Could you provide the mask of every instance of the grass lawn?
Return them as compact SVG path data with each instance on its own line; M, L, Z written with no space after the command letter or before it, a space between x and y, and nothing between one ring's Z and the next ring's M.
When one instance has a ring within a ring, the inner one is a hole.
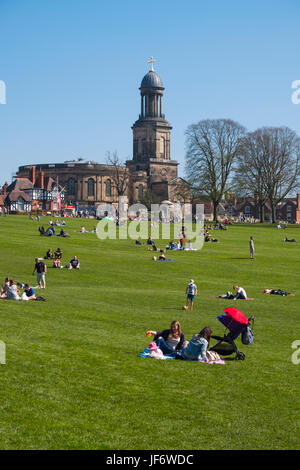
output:
M53 269L48 261L47 289L38 293L46 298L46 302L26 302L0 301L0 340L6 343L6 364L0 365L0 449L95 449L116 450L278 449L299 449L300 431L299 383L300 367L291 363L293 341L300 340L299 304L300 292L300 231L296 226L281 231L269 225L233 226L226 230L212 233L221 243L206 243L200 252L172 252L173 263L152 262L152 254L143 246L136 246L133 240L99 240L95 234L74 233L82 224L81 219L68 220L66 230L72 238L40 237L37 226L46 224L46 217L39 223L22 216L0 217L0 278L11 277L17 281L37 283L32 274L35 256L45 256L47 249L62 249L64 263L77 254L82 266L79 272ZM225 330L216 318L228 306L235 304L246 316L255 315L255 340L252 346L243 346L238 338L237 345L246 355L246 361L228 361L225 366L178 361L164 361L145 359L137 356L150 343L144 331L168 328L172 320L179 319L187 340L206 325L211 325L214 334L222 335ZM226 293L234 283L241 285L254 301L234 301L215 299L216 295ZM191 277L199 288L193 312L181 310L185 300L185 288ZM295 293L295 298L263 294L263 288L279 288ZM254 236L257 258L250 261L248 243L250 234ZM95 220L83 221L89 231L95 226ZM298 243L283 243L284 236L296 238Z

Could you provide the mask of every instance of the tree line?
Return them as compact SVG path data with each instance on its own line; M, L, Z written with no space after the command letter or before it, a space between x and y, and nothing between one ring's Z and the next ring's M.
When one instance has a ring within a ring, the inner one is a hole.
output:
M213 202L214 220L217 220L219 204L228 190L240 197L256 196L260 210L260 221L264 222L264 207L268 201L271 211L271 222L276 223L276 206L288 195L299 188L300 168L300 138L295 132L287 127L262 127L253 132L247 132L245 127L236 122L229 119L217 119L213 120L203 120L188 127L186 133L186 178L191 185L193 196L204 197Z

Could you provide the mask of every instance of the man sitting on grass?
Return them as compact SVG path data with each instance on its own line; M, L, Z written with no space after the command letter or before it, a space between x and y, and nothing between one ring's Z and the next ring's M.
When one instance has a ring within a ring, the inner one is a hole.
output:
M74 256L74 257L66 267L67 269L72 270L72 269L79 270L80 268L80 263L77 257L78 256Z
M32 287L27 283L26 283L24 287L24 292L22 296L22 300L36 300L35 292L34 291Z

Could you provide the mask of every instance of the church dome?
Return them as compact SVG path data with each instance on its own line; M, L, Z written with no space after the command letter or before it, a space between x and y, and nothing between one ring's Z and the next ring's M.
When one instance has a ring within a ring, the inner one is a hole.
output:
M154 71L150 70L144 77L141 83L141 88L163 88L163 86L162 82L160 78Z

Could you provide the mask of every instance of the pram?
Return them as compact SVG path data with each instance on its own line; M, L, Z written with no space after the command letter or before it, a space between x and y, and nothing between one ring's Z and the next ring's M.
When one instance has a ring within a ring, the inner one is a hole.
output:
M227 335L225 330L225 333L223 337L217 336L212 336L210 337L219 341L209 350L217 352L220 356L228 356L235 353L235 360L245 360L245 354L239 350L234 340L238 338L245 330L246 332L247 327L251 325L253 329L254 318L252 315L248 320L244 314L235 308L231 307L225 309L223 314L217 317L220 322L224 325L229 332Z

